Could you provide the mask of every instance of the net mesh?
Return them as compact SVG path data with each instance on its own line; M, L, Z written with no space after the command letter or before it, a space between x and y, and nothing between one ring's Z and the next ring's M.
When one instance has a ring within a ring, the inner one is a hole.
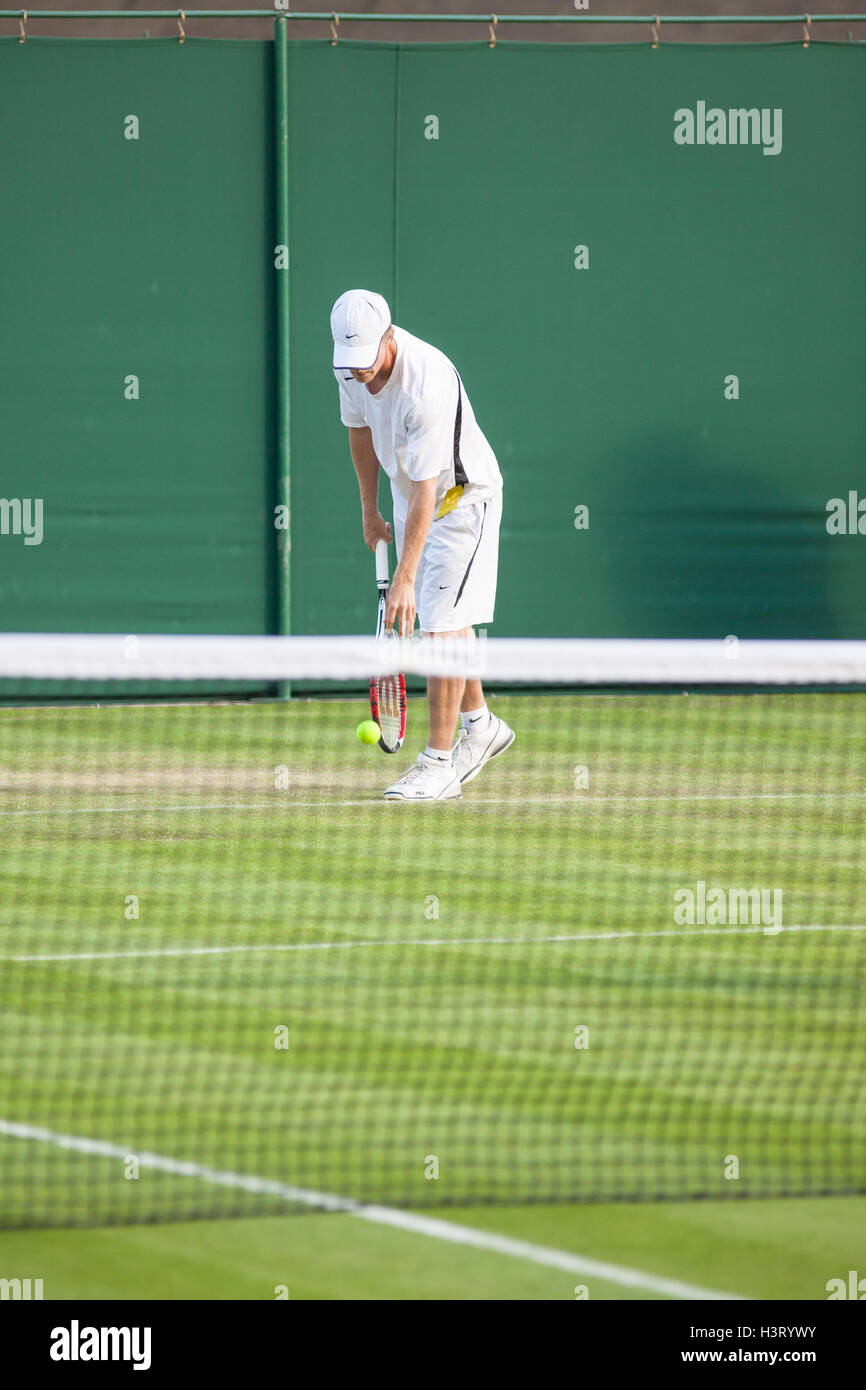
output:
M423 691L410 694L405 747L392 759L354 739L378 650L364 639L0 639L2 1046L0 1050L0 1153L7 1227L149 1221L375 1203L421 1207L497 1202L774 1196L865 1191L866 857L866 665L862 643L742 644L734 657L718 643L485 643L482 660L490 709L516 732L515 743L449 802L389 805L381 795L428 741ZM442 645L400 644L400 664L410 675L443 669ZM276 699L275 680L292 680L293 699ZM446 659L478 673L478 653Z

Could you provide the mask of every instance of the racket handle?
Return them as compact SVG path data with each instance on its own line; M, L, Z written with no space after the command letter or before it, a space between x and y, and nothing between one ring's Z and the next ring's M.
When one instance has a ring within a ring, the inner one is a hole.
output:
M389 582L389 565L388 542L385 540L379 540L376 545L375 551L376 577L378 585L387 585Z

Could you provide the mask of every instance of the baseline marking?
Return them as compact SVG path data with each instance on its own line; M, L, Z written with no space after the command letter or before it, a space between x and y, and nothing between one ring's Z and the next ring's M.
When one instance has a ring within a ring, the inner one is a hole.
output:
M580 1275L598 1278L625 1287L638 1288L678 1300L739 1300L741 1296L696 1286L627 1267L615 1265L584 1256L389 1207L362 1204L348 1198L284 1184L277 1181L220 1170L147 1152L137 1154L140 1165L226 1187L278 1197L294 1204L343 1212L371 1223L384 1225L417 1235L484 1250ZM57 1133L48 1129L0 1120L0 1134L123 1161L136 1148Z

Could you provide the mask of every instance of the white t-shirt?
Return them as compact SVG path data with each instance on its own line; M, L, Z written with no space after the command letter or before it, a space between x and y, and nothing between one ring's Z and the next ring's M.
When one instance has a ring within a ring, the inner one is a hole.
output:
M336 369L342 423L348 427L370 427L376 456L391 481L394 506L404 512L410 496L411 482L437 478L435 515L442 515L464 500L474 502L488 500L502 488L502 479L495 455L477 422L456 368L441 351L394 325L397 353L390 377L380 392L372 394L345 369Z

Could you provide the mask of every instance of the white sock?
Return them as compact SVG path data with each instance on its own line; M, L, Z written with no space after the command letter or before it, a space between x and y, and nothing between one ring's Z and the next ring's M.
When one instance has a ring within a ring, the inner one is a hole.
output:
M452 759L451 750L439 750L428 745L425 749L425 754L427 757L437 761L451 763Z
M471 733L480 733L485 730L490 717L490 713L485 702L477 709L469 711L461 712L460 716L462 728Z

